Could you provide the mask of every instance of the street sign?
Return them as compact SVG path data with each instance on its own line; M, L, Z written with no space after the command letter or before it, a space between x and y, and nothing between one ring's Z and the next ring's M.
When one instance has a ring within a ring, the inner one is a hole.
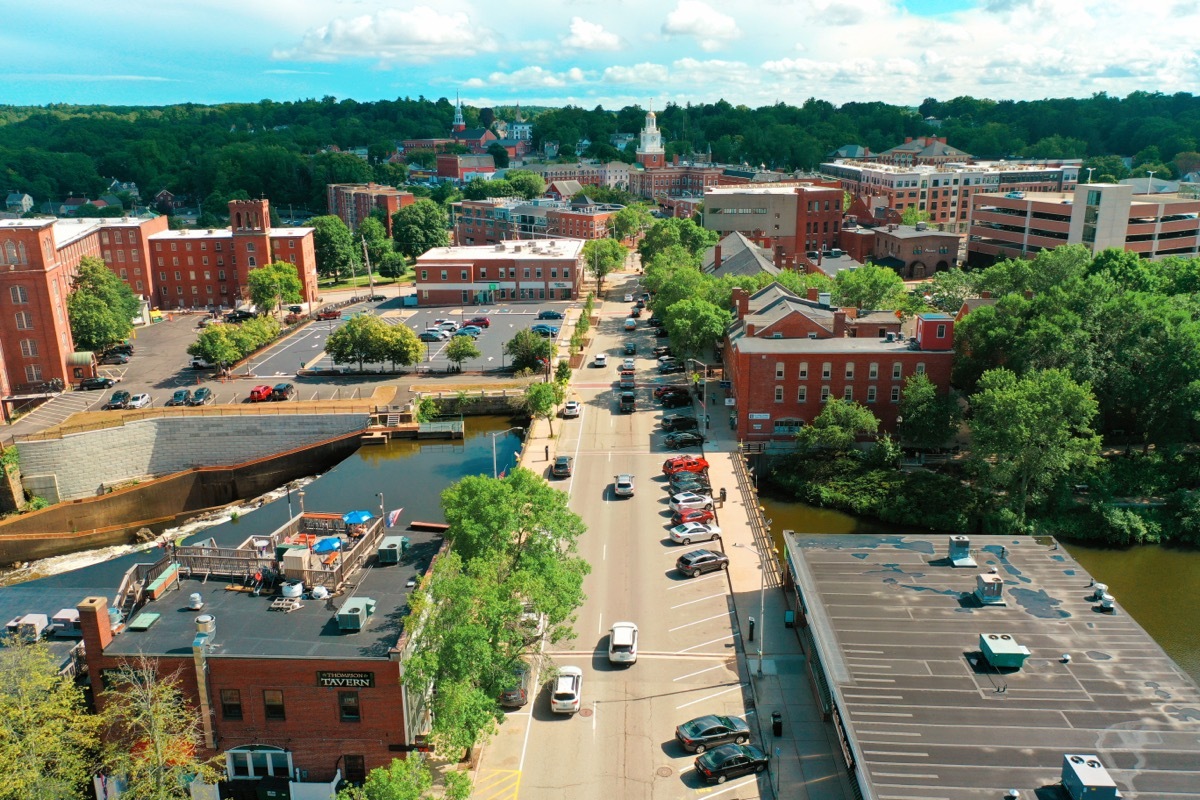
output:
M719 381L719 388L727 390L732 388L732 381L727 380Z
M748 414L748 419L753 420L769 420L771 417L770 413L754 412Z
M494 291L498 290L499 287L497 283L490 283L489 286L489 291Z

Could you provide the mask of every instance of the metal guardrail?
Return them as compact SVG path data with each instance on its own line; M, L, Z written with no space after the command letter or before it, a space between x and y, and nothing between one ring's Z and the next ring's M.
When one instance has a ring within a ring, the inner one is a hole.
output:
M781 566L776 556L774 543L762 509L758 501L757 492L747 466L745 456L740 452L735 460L734 472L747 514L755 544L761 554L769 554L771 558L763 558L764 569L769 566L765 579L767 585L773 588L782 586Z

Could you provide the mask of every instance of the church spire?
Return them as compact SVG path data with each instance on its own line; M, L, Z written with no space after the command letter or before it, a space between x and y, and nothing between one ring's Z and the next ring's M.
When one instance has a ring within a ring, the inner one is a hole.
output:
M457 132L465 130L465 120L464 122L461 100L457 92L456 93L456 100L454 122L453 120L452 131Z

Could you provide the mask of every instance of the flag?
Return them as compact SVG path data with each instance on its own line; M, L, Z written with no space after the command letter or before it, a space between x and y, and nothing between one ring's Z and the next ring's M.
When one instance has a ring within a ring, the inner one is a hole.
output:
M389 528L395 527L400 518L403 508L399 508L389 512L386 517L386 527Z

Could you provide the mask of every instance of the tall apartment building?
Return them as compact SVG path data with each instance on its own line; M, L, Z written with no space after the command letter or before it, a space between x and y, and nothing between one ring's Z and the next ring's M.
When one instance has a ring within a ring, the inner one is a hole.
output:
M823 252L837 248L842 220L843 193L841 189L809 184L784 186L776 185L709 188L704 194L704 226L719 233L722 237L737 230L759 246L771 251L777 265L796 266L796 257L810 251Z
M577 299L583 279L582 251L583 241L578 239L548 239L533 241L504 241L491 246L462 246L435 248L417 258L415 286L419 304L425 306L493 303L497 301L528 302Z
M882 163L837 161L822 164L820 169L823 174L838 180L842 189L863 200L869 208L880 206L902 213L910 208L928 213L930 222L944 226L948 230L965 232L969 223L970 197L979 192L1015 191L1042 192L1071 191L1078 181L1079 163L1008 163L1004 162L946 163L939 165L900 166Z
M464 200L453 204L455 240L460 245L494 245L503 241L554 238L600 239L609 235L609 221L624 206L581 201L573 202L538 198L530 201L507 198L488 198L480 200Z
M384 222L389 238L393 233L392 214L402 208L415 202L416 198L413 194L390 187L371 183L365 184L328 184L327 189L327 202L328 212L341 218L352 231L377 208L384 213Z
M999 259L1017 257L1031 258L1041 251L1065 244L1084 244L1095 253L1107 248L1124 249L1150 259L1172 256L1200 257L1200 199L1172 194L1138 195L1134 186L1115 184L1079 184L1072 192L1032 193L1015 192L980 194L972 197L972 219L968 247L968 263L984 265Z

